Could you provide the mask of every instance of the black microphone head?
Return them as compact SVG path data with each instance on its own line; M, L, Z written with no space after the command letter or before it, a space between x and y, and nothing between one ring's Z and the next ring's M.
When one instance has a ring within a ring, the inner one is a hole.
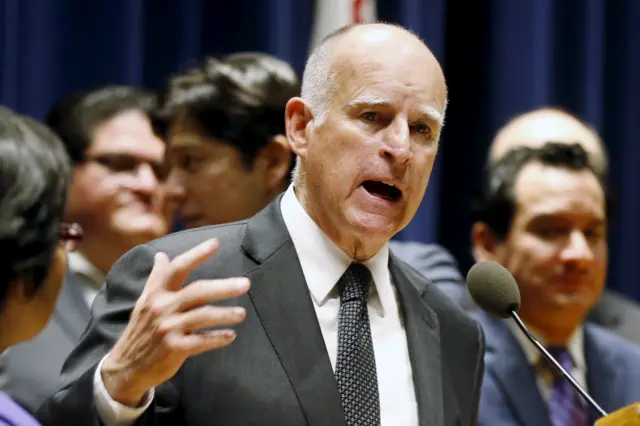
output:
M476 304L481 308L491 314L503 318L507 318L511 316L511 312L519 309L521 301L519 290L516 281L509 271L501 265L494 262L485 261L476 263L469 271L467 275L467 282L469 291Z

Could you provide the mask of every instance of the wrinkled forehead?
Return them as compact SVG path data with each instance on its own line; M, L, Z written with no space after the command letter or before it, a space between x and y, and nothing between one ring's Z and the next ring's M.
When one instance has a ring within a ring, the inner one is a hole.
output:
M409 105L414 109L438 111L444 117L446 102L446 86L443 73L437 61L424 45L418 46L414 43L407 45L389 46L385 44L370 46L356 43L342 46L334 57L333 65L335 90L333 95L338 107L351 102L358 98L376 102L386 101Z

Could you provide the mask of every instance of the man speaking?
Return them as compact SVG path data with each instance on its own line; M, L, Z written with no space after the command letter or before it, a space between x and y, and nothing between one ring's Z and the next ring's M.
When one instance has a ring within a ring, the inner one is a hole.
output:
M314 50L305 68L301 98L290 99L285 112L287 136L298 161L291 187L253 218L242 222L190 230L165 237L132 250L114 265L93 307L94 317L87 332L66 363L62 373L63 386L42 407L39 414L45 425L292 425L475 425L483 365L484 340L480 328L417 272L389 253L388 240L411 221L424 195L437 150L446 107L446 82L436 58L420 40L400 27L379 24L349 26L331 34Z

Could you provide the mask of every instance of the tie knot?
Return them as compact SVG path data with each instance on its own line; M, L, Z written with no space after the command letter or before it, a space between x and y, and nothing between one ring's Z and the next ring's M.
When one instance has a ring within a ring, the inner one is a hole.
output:
M358 300L366 302L369 294L371 284L373 280L370 270L363 264L353 262L340 279L338 283L341 301L345 302L353 300Z
M573 360L571 355L566 347L549 347L547 350L558 362L564 369L570 371L573 367ZM554 371L553 367L549 366Z

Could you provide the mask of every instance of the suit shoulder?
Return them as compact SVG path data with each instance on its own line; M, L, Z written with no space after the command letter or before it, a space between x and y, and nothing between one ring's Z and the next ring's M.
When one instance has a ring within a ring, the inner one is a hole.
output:
M407 251L408 252L412 252L421 253L427 255L429 254L444 253L448 254L449 252L443 247L437 244L431 244L413 241L408 241L390 240L389 245L390 249L398 253Z
M238 247L240 246L245 233L248 221L245 220L236 222L190 229L172 233L160 238L151 241L146 244L155 251L162 251L170 255L178 254L186 251L198 244L207 240L215 238L219 240L221 250L232 249L237 251Z
M587 323L585 326L585 332L588 333L590 338L594 339L599 346L614 354L627 358L631 358L640 365L640 345L627 339L622 337L615 333L599 325L592 323Z
M635 314L640 315L640 303L623 295L613 291L607 289L602 295L600 301L601 304L607 306L608 309L612 309L619 310L619 309L632 310Z

